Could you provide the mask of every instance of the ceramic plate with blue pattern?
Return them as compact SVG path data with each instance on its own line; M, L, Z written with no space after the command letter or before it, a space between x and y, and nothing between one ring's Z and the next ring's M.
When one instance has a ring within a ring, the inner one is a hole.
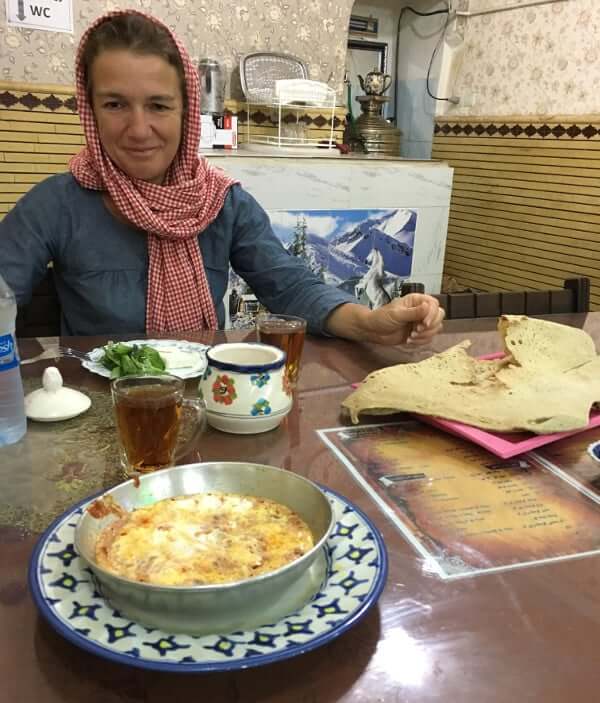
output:
M322 645L342 634L361 619L380 596L387 577L387 553L381 535L365 515L338 493L323 488L334 509L336 524L326 545L327 572L320 590L304 607L275 623L268 623L255 630L199 636L174 634L148 628L124 618L106 602L96 588L92 573L74 551L74 530L80 515L88 503L88 498L54 521L38 541L30 561L29 584L35 602L41 613L61 635L83 649L113 661L142 668L180 672L199 672L240 669L267 664L296 656Z

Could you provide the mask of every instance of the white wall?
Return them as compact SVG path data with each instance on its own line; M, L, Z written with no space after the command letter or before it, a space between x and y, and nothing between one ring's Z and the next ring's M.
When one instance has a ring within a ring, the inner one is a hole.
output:
M398 58L398 79L397 126L403 131L402 155L413 158L430 158L433 137L434 119L437 107L436 101L427 94L426 85L427 72L433 52L439 40L448 15L442 14L426 17L421 17L409 11L405 11L402 17ZM414 2L403 1L401 6L410 6L421 12L431 12L446 8L446 2L439 0L418 0ZM431 67L429 86L433 95L438 95L438 78L440 71L442 46L440 48ZM448 97L446 94L438 97Z
M470 0L468 10L473 15L463 21L454 35L455 49L444 56L444 65L451 59L454 64L448 84L462 101L448 111L450 115L471 116L544 115L596 115L600 109L599 89L600 83L600 0L551 0L535 5L529 0Z
M439 39L446 20L446 15L437 15L430 17L420 17L409 11L405 11L402 16L398 56L396 62L396 35L399 15L404 6L409 6L420 12L430 12L446 8L446 0L372 0L368 2L355 2L351 14L377 17L379 21L379 36L371 41L388 42L388 73L397 75L397 95L394 94L394 84L387 94L394 98L396 123L403 133L401 151L402 156L413 158L430 158L436 108L435 101L426 94L426 76L432 53ZM436 95L440 65L441 47L432 66L430 81L431 92ZM387 115L393 115L395 111L388 109Z

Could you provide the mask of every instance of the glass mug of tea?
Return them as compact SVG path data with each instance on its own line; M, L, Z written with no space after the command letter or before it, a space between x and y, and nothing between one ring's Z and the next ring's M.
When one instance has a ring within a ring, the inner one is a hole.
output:
M193 447L207 422L203 400L184 398L185 383L182 379L168 374L160 375L132 375L114 379L111 388L121 462L127 476L153 472L173 465L178 457L184 457ZM192 422L192 436L179 448L178 442L185 425ZM192 408L191 415L182 411L185 406Z
M300 367L300 361L303 348L307 324L306 320L300 317L280 314L262 313L256 317L256 327L259 342L277 347L285 351L287 357L286 362L286 374L290 387L294 388L297 384Z

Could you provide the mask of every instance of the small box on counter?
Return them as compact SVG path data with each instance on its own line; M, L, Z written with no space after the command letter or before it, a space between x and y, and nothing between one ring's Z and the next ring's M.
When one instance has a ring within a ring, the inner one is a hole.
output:
M237 149L237 116L228 114L222 115L203 115L201 117L201 132L200 149Z

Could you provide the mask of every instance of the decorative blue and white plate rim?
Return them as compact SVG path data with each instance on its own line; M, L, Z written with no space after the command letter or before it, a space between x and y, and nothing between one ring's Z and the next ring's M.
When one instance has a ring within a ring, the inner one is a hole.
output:
M204 344L183 340L154 339L126 340L122 343L129 345L148 345L160 353L162 349L176 350L182 352L193 353L196 359L193 365L166 370L172 375L184 379L201 376L207 368L207 361L206 352L210 347ZM104 346L95 348L89 352L89 360L82 361L82 366L93 373L109 378L111 372L101 364L100 360L104 354L105 348Z
M263 665L297 656L329 642L356 624L377 601L385 585L388 568L387 552L380 533L363 512L333 490L323 488L334 509L336 524L325 546L328 571L321 589L305 606L276 622L248 631L198 636L169 633L146 627L123 617L102 597L95 585L93 574L76 553L74 547L74 531L79 517L91 499L84 500L55 520L40 538L31 557L29 572L29 585L35 604L48 622L64 637L81 648L109 660L140 668L187 673L234 670Z

